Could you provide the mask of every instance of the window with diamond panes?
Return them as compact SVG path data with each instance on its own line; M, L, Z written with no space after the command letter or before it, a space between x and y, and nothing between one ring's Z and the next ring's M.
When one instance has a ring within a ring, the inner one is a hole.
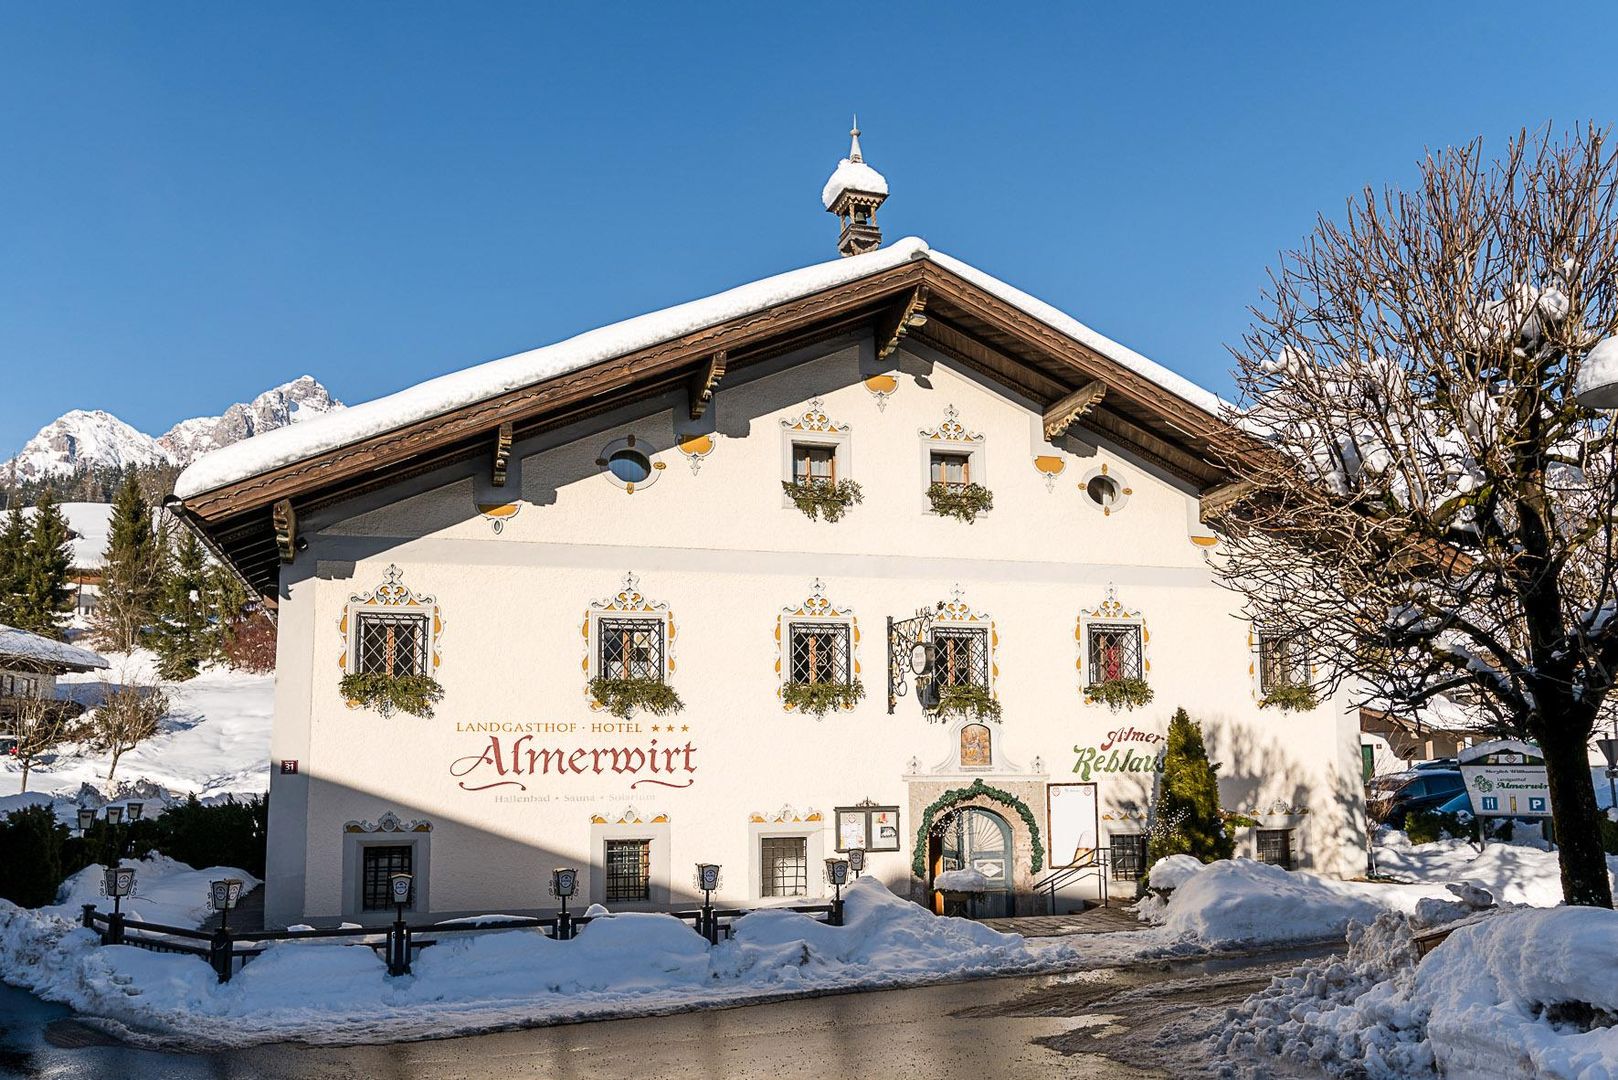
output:
M390 877L395 873L413 873L413 847L406 845L396 846L366 846L362 848L362 909L367 911L388 910L395 906L392 897Z
M790 628L791 646L791 681L802 683L826 683L847 685L851 677L850 642L850 626L845 623L793 623Z
M958 627L938 627L933 630L932 638L935 649L934 669L940 688L954 686L978 686L988 689L989 682L988 632L986 628Z
M787 897L806 896L808 892L807 838L801 837L769 837L761 840L762 872L761 897Z
M427 619L424 615L377 612L360 612L357 617L356 672L363 674L414 675L427 674Z
M1147 837L1143 834L1117 834L1110 837L1111 871L1113 879L1123 881L1138 880L1145 875L1147 852Z
M1291 830L1258 830L1257 835L1257 861L1276 865L1288 869L1292 869Z
M1298 686L1307 685L1309 681L1309 667L1306 644L1302 639L1295 636L1261 636L1259 644L1259 663L1260 689L1264 694L1280 686Z
M793 458L793 478L796 483L807 483L812 481L817 483L834 484L837 478L836 447L827 445L794 443L792 448Z
M1141 630L1139 625L1092 623L1088 629L1089 681L1092 685L1120 678L1138 678L1142 677Z
M649 871L650 863L650 840L609 840L605 842L605 865L606 877L604 898L606 902L623 901L646 901L650 899Z
M599 676L609 679L649 679L661 682L664 678L664 625L662 619L603 618L597 623Z

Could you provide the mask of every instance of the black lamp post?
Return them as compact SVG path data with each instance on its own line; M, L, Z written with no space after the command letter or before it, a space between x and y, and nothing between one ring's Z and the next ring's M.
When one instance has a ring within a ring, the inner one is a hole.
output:
M560 900L560 910L557 939L567 940L573 937L571 920L567 910L567 901L575 893L579 871L575 868L556 868L551 872L550 893Z
M77 812L77 824L81 836L85 835L94 824L97 816L95 809L91 808L80 808Z
M105 869L102 890L104 894L112 897L114 902L114 910L108 920L108 928L104 943L109 944L121 944L123 939L123 917L121 913L121 898L132 895L136 881L135 869L115 866Z
M848 859L829 858L825 860L826 880L833 885L835 891L833 909L833 925L842 925L842 911L841 888L847 884L850 864Z
M700 932L709 940L710 944L717 944L718 931L717 920L713 912L710 895L719 888L721 879L721 868L719 864L697 863L695 871L695 885L704 895Z
M394 872L389 875L390 894L396 909L396 918L390 938L389 974L393 976L410 974L410 948L409 931L404 919L404 909L411 901L413 886L413 875L406 872Z
M228 912L236 907L244 884L240 879L229 878L210 882L210 899L212 908L221 914L221 930L227 929Z
M105 808L106 819L110 825L116 825L121 824L124 812L123 807L110 805Z
M126 804L128 820L131 823L143 819L144 802L132 801Z

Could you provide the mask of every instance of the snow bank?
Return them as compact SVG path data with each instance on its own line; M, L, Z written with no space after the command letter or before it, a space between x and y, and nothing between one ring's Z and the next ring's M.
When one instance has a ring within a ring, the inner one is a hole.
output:
M147 922L189 928L199 927L212 914L208 883L223 878L236 878L244 883L244 893L259 885L261 880L242 870L229 867L212 867L199 871L160 854L153 854L145 859L124 863L136 869L135 893L121 902L121 911L132 922ZM106 867L93 863L66 879L58 893L56 905L40 909L41 913L77 922L81 917L83 904L93 904L104 911L111 910L112 900L100 894Z
M937 890L971 893L981 893L989 890L988 878L980 871L974 868L966 868L942 872L937 875L934 885Z
M1161 859L1153 865L1149 873L1148 886L1152 889L1176 889L1186 881L1202 871L1205 865L1197 858L1188 854L1176 854Z
M1222 947L1316 940L1343 935L1353 921L1370 922L1385 909L1413 911L1421 899L1448 895L1441 887L1431 885L1393 886L1341 881L1245 859L1215 861L1180 882L1166 903L1148 913L1177 939L1211 947Z
M939 917L894 895L872 876L851 884L845 894L845 925L836 928L780 908L757 911L735 921L733 937L713 947L672 915L620 914L597 917L572 941L558 942L533 929L445 934L417 956L410 976L390 978L374 950L345 939L274 943L224 985L199 958L148 953L129 947L96 947L93 935L48 911L26 911L0 901L0 976L40 995L162 1039L218 1046L293 1039L329 1043L393 1041L607 1016L650 1015L810 993L891 987L954 979L1095 967L1161 953L1169 943L1160 931L1088 936L1080 948L1070 941L1029 942L970 921ZM189 893L186 875L207 875L170 864L176 894ZM163 877L154 866L148 885Z
M1519 909L1493 914L1469 914L1435 950L1418 962L1413 935L1427 925L1398 913L1384 913L1373 924L1352 929L1347 957L1308 962L1241 1004L1209 1044L1210 1056L1235 1060L1264 1055L1331 1076L1383 1080L1421 1080L1442 1076L1450 1080L1612 1080L1618 1072L1618 976L1618 912L1589 908Z
M1413 846L1403 832L1389 831L1382 834L1375 854L1378 871L1393 878L1414 882L1473 882L1491 892L1500 902L1550 908L1563 902L1558 856L1543 841L1491 842L1480 851L1466 840L1446 840ZM1618 883L1618 857L1608 856L1609 871Z

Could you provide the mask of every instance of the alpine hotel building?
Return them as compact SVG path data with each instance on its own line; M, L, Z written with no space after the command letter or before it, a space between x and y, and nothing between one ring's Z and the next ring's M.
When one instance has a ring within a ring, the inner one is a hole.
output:
M826 893L823 860L856 846L891 889L942 910L958 898L932 890L938 873L968 866L985 875L982 915L1072 910L1107 886L1135 893L1168 721L1178 706L1204 725L1225 805L1256 822L1237 831L1238 853L1332 874L1358 874L1365 864L1357 710L1343 693L1310 709L1265 707L1269 692L1315 678L1306 650L1249 625L1207 565L1220 540L1205 521L1232 489L1222 454L1241 444L1213 395L1026 294L913 238L883 247L875 218L888 184L861 158L858 132L822 197L840 223L839 258L458 372L212 453L185 472L171 505L276 608L279 628L266 912L269 924L391 918L387 873L413 872L415 910L436 915L549 908L544 886L554 865L581 868L580 899L632 911L690 903L695 862L723 865L722 902L750 906Z

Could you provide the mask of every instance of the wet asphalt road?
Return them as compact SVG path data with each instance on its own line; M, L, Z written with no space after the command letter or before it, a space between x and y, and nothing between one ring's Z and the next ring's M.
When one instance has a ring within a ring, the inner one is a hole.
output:
M653 1018L597 1022L385 1046L321 1047L279 1044L220 1053L159 1053L113 1043L71 1018L69 1011L0 984L0 1077L58 1080L502 1080L543 1077L558 1080L837 1080L841 1078L1107 1078L1111 1080L1208 1075L1193 1049L1162 1045L1165 1029L1215 1016L1297 962L1297 952L1199 965L1168 965L1075 975L1009 979L810 999Z

